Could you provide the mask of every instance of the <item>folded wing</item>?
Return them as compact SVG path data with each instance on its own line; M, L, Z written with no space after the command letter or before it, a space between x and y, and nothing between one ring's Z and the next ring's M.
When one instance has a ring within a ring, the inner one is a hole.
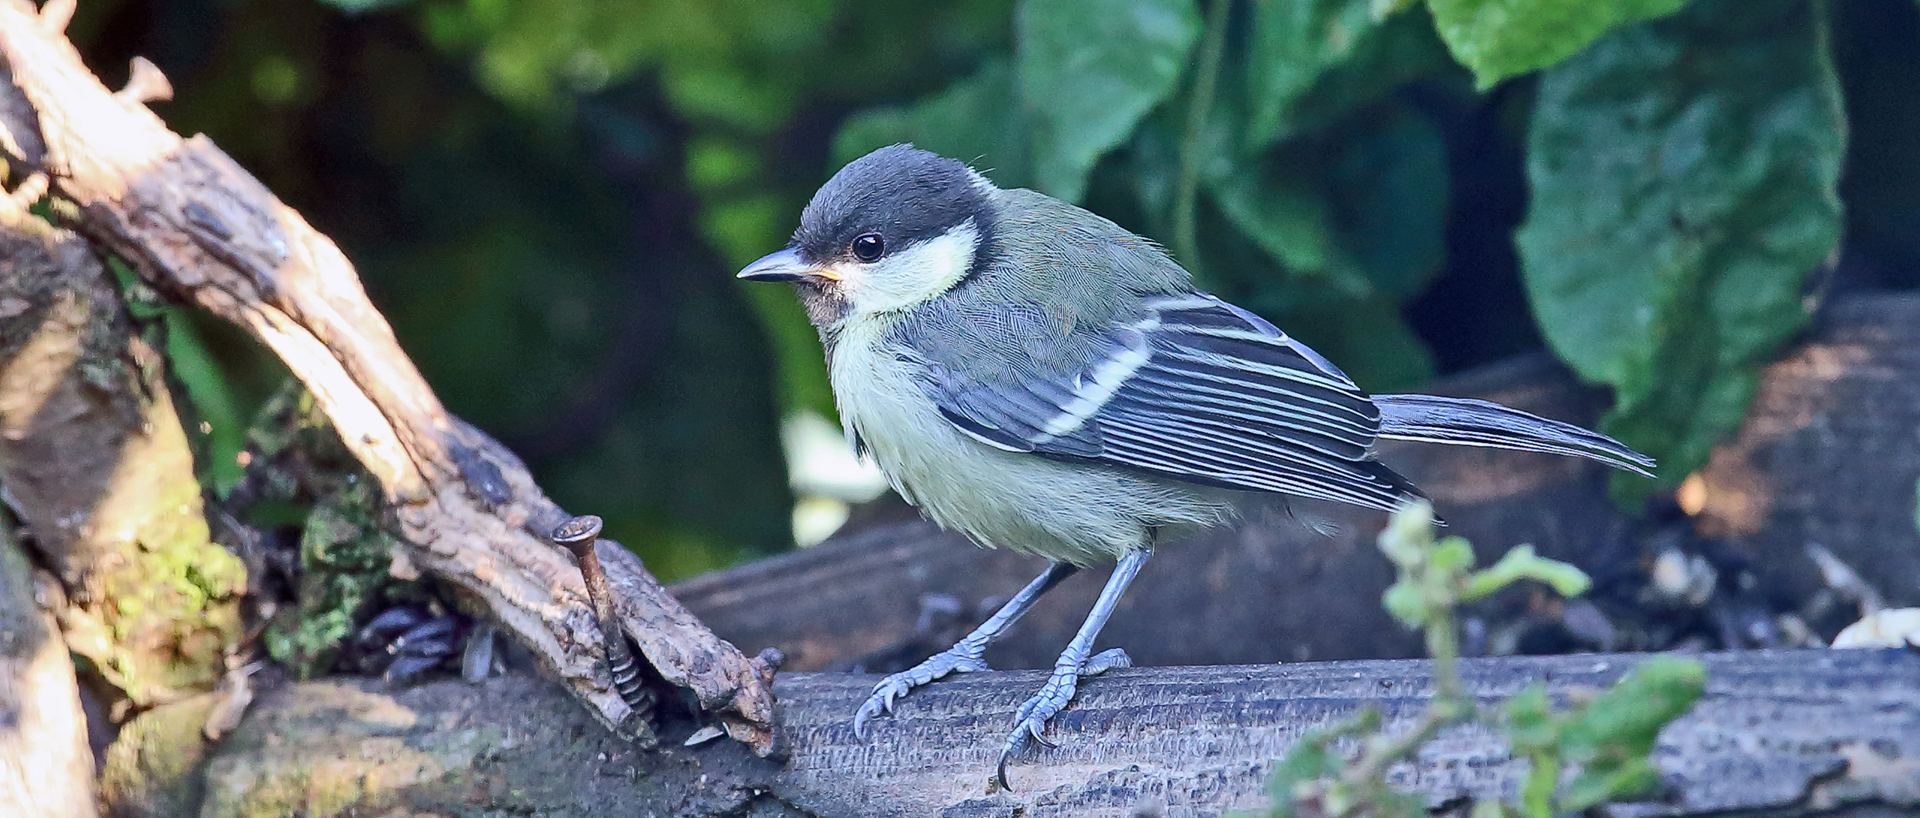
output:
M1258 317L1206 294L1192 293L1148 298L1138 319L1107 331L1100 355L1079 371L1054 375L1014 374L984 382L935 383L932 391L944 417L969 435L1004 450L1106 462L1193 482L1240 490L1278 492L1389 510L1417 489L1370 457L1381 428L1380 409L1335 366Z

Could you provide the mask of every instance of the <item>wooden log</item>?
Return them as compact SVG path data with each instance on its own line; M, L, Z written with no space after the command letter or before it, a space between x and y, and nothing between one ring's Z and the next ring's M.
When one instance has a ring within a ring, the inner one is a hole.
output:
M0 815L46 818L91 818L98 814L95 803L94 762L71 659L51 616L37 605L32 568L11 531L0 532Z
M274 350L311 391L357 458L381 481L406 537L394 560L397 574L428 570L472 593L508 632L529 646L569 689L612 726L627 724L633 713L612 688L602 659L601 642L575 565L544 539L568 515L543 495L516 456L445 411L368 300L344 254L204 137L181 140L131 94L114 95L101 86L60 31L65 10L52 3L44 16L23 0L0 1L0 51L13 82L1 84L0 146L44 145L44 155L14 157L47 174L55 190L81 207L74 229L125 257L148 284L234 322ZM706 630L623 548L603 541L599 556L619 597L615 606L622 624L661 679L687 690L735 736L763 753L772 751L770 672Z
M1821 546L1864 575L1886 603L1896 607L1920 606L1920 295L1904 293L1853 297L1834 302L1822 315L1810 339L1766 369L1757 395L1736 438L1717 448L1700 476L1697 495L1682 497L1698 505L1701 532L1727 540L1753 565L1805 588L1820 584L1821 571L1808 554L1808 545Z
M1300 735L1373 705L1385 713L1387 730L1405 729L1431 696L1425 660L1129 669L1090 680L1048 733L1061 747L1024 757L1010 769L1014 791L989 791L988 779L1013 710L1045 677L1037 672L970 674L912 693L862 741L852 737L848 716L876 679L852 674L783 674L778 681L781 731L792 740L784 766L724 741L640 753L590 722L547 688L522 678L494 679L478 687L447 681L391 695L341 680L292 686L268 694L212 762L205 816L249 815L266 803L286 812L319 815L374 814L397 807L434 814L645 815L706 816L1003 816L1095 818L1209 816L1264 805L1266 772ZM1602 807L1598 815L1802 817L1857 804L1877 805L1883 815L1920 813L1920 655L1888 650L1708 653L1708 694L1692 711L1664 729L1654 755L1666 789L1655 802ZM1435 805L1514 794L1525 769L1492 730L1468 725L1444 733L1389 776ZM1608 684L1641 659L1638 655L1468 659L1462 669L1472 695L1489 705L1540 679L1562 696Z
M246 571L240 560L211 538L189 441L170 394L160 353L135 331L103 264L81 237L53 227L10 201L0 203L0 478L28 529L32 549L59 580L66 601L56 612L67 644L134 705L146 707L210 688L225 670L223 651L241 638L240 599L246 588Z

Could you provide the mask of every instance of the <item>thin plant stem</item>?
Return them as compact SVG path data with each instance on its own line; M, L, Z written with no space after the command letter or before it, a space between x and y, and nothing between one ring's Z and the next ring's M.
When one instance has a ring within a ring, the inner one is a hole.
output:
M1181 148L1179 174L1174 205L1173 247L1180 261L1191 271L1200 272L1200 261L1197 250L1197 207L1203 133L1210 115L1225 47L1226 28L1233 0L1214 0L1208 10L1205 29L1196 64L1196 70Z

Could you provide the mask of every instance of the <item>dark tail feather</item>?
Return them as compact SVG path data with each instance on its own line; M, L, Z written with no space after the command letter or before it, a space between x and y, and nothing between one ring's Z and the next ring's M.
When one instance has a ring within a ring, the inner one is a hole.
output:
M1605 435L1482 400L1419 395L1376 395L1372 398L1381 410L1380 438L1458 445L1490 447L1582 457L1616 468L1651 477L1655 461Z

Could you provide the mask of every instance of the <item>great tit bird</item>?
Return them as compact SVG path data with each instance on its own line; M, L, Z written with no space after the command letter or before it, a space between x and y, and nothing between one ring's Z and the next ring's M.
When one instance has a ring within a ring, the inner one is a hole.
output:
M824 345L833 393L851 443L877 463L899 494L936 522L980 542L1046 557L1051 566L955 646L881 682L853 718L856 734L909 690L954 672L986 670L983 652L1051 588L1082 566L1117 559L1117 567L1043 688L1019 708L996 773L1005 787L1007 764L1071 700L1081 677L1129 663L1117 649L1094 656L1090 648L1126 588L1163 536L1231 520L1239 494L1276 493L1390 510L1419 490L1374 457L1382 438L1575 455L1646 475L1654 462L1609 437L1484 401L1417 395L1368 395L1330 361L1256 315L1196 289L1189 273L1152 242L1082 208L1030 190L999 188L965 164L903 144L876 150L844 167L812 197L788 246L744 268L740 279L792 282Z

